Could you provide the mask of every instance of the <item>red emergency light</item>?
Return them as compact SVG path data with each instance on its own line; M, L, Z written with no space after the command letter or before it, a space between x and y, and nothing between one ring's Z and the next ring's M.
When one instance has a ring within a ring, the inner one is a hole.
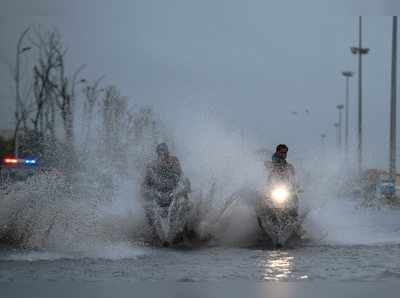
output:
M18 163L18 159L10 158L5 158L4 161L4 163L9 164L16 164Z

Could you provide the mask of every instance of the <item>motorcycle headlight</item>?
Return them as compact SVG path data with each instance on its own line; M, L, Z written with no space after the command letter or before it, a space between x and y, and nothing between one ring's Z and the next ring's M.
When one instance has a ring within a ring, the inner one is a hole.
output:
M288 189L285 187L277 187L273 189L271 193L271 199L272 199L274 203L281 204L285 203L288 199L290 194Z

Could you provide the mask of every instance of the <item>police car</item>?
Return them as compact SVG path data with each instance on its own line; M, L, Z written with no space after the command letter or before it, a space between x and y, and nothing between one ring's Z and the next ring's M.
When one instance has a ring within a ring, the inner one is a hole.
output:
M38 160L31 158L20 158L6 157L1 160L0 167L0 183L2 184L8 182L22 181L26 179L38 171Z

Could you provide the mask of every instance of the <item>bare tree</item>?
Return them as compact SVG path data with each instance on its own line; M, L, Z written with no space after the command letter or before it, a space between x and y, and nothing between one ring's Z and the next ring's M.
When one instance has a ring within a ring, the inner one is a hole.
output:
M39 63L34 67L34 83L36 107L36 114L33 122L35 129L44 133L49 130L53 139L55 139L56 118L56 108L58 107L64 128L66 145L68 146L68 150L72 152L74 147L73 112L75 97L75 91L78 80L78 76L85 66L80 67L70 78L66 73L65 59L66 51L59 33L55 30L44 34L38 30L35 41L32 41L40 51Z
M54 32L48 34L44 38L41 32L37 32L37 39L34 43L39 50L39 59L37 65L35 65L33 69L34 83L34 95L36 107L36 112L34 117L32 120L35 131L45 135L47 131L50 131L50 135L54 141L55 137L56 113L55 107L57 94L57 74L60 64L58 57L59 50L61 46L58 35Z
M76 86L78 82L78 76L82 70L83 70L84 66L79 67L77 71L73 74L72 79L65 75L64 53L59 52L60 70L59 85L57 85L58 94L57 103L61 111L61 115L63 122L67 146L68 145L72 151L74 143L74 132L73 127L74 121L73 114L74 102L76 98L75 93Z
M102 143L101 149L103 153L109 154L118 151L118 157L115 161L122 162L126 160L128 149L133 146L137 152L148 152L162 136L161 126L150 108L128 109L128 99L122 95L116 87L112 85L102 89L100 85L103 76L91 83L84 79L78 79L84 66L79 67L72 75L67 75L66 58L66 50L59 33L55 30L47 32L37 30L30 44L37 49L38 58L33 67L31 90L33 90L32 107L24 103L24 99L29 97L29 93L24 97L22 90L19 70L20 54L31 49L31 47L22 47L23 39L28 34L29 28L21 34L17 47L17 65L15 73L16 97L16 120L15 137L22 125L27 129L28 124L26 120L30 112L30 124L37 135L51 140L53 145L57 143L56 136L57 121L61 121L65 136L65 146L61 148L65 154L63 161L71 157L76 158L74 128L75 104L78 98L76 89L80 83L85 83L82 92L84 101L83 106L84 141L82 148L85 153L92 134L92 124L96 112L102 121L95 132L101 132L101 138L96 139ZM58 150L54 155L58 162L60 155ZM143 160L143 154L137 154L137 160Z
M21 86L20 67L21 61L20 57L22 53L29 51L32 48L28 46L22 47L23 40L27 35L30 29L29 27L23 31L18 39L16 57L16 63L14 76L15 86L16 105L15 114L15 119L16 121L14 131L14 154L16 158L18 158L19 140L19 132L22 122L25 128L27 127L26 121L28 114L28 109L25 102L21 96Z

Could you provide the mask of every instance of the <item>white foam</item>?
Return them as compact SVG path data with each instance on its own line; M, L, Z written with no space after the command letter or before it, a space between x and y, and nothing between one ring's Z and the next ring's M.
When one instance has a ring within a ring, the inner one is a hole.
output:
M148 251L144 248L133 247L127 243L121 243L112 245L90 252L86 252L85 255L86 257L97 258L108 259L112 260L129 259L133 259L148 253Z
M144 255L148 253L147 249L143 247L137 247L133 246L128 243L117 243L117 244L101 247L88 251L74 251L64 252L42 251L16 251L12 253L6 254L0 257L0 260L7 261L27 261L31 262L40 261L54 261L62 259L80 259L85 258L104 259L113 260L130 259L134 259L140 256Z
M38 261L53 261L61 259L70 259L74 257L72 255L64 254L49 252L43 252L31 251L29 252L18 252L9 254L3 257L1 257L1 260L6 261L27 261L31 262Z

